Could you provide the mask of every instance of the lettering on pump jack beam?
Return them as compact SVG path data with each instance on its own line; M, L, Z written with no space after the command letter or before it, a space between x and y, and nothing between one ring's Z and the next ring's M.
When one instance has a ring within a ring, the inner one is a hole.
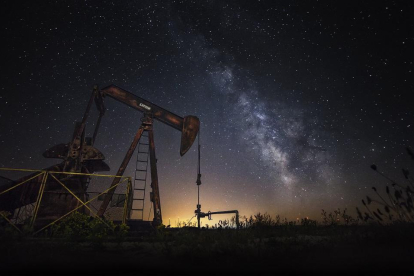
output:
M150 111L151 109L152 108L142 103L141 103L138 105Z

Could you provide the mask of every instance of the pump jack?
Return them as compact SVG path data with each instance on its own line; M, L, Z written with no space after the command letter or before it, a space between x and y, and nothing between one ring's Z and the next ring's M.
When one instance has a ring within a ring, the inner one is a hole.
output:
M183 156L191 147L196 137L199 130L199 119L194 116L187 116L183 118L152 103L128 92L114 85L111 85L100 90L95 87L95 102L100 113L94 136L95 136L99 127L100 120L104 113L105 109L103 103L103 97L108 96L129 106L145 114L141 126L138 130L130 147L125 156L123 161L118 170L116 176L122 176L138 143L144 131L148 131L149 142L152 192L151 200L153 204L153 213L154 211L153 225L156 226L162 223L161 203L159 193L157 168L156 163L155 148L153 130L153 119L160 121L182 132L180 150L180 155ZM98 212L99 217L103 215L114 193L114 189L111 189L111 192L108 192ZM120 178L114 178L111 187L119 183Z
M109 166L103 162L104 158L103 154L94 147L101 120L105 113L104 98L107 96L143 113L142 123L137 132L117 172L117 176L123 175L141 137L144 131L148 132L149 144L149 151L152 187L151 200L153 204L154 217L152 222L155 227L162 223L161 205L160 201L153 129L153 119L157 120L182 132L180 150L180 155L183 156L191 147L198 133L200 124L198 118L190 115L183 118L133 94L117 86L113 85L100 89L95 85L81 122L76 124L75 130L71 141L67 144L59 144L46 151L43 156L47 158L59 158L65 160L59 164L46 169L47 170L77 173L83 172L90 173L109 170ZM23 187L18 187L8 194L8 198L0 202L0 210L12 210L35 201L35 197L39 190L39 179L35 179ZM70 184L69 187L76 188L75 193L85 195L88 180L83 177L69 176L65 175L60 180ZM85 137L85 127L93 102L95 102L99 115L92 138ZM48 206L48 215L53 212L64 214L66 210L71 210L72 206L51 194ZM111 189L105 196L97 214L102 217L116 189ZM0 188L0 192L9 188L17 182L28 179L33 175L29 175L8 185L4 185ZM120 178L116 177L112 180L111 188L119 183ZM52 182L45 189L53 189ZM77 200L71 200L77 205Z

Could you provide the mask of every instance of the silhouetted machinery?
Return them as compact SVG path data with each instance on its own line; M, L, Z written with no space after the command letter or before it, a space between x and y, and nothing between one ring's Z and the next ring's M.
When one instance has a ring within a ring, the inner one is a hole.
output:
M94 145L102 118L105 113L104 98L108 96L144 114L141 125L136 133L130 146L117 172L116 176L122 176L143 134L148 133L148 150L151 173L151 200L153 207L153 225L158 225L162 223L162 218L154 140L153 127L154 119L163 123L181 132L180 156L183 156L191 147L199 131L199 119L194 116L181 117L133 94L115 85L111 85L101 89L95 86L81 122L76 124L74 133L70 142L66 144L59 144L46 151L43 156L47 158L56 158L63 159L62 163L45 169L45 171L63 172L56 179L48 178L42 202L43 207L39 209L38 216L39 224L42 220L49 221L60 217L79 206L80 202L57 184L57 180L62 182L79 198L85 202L87 185L90 177L84 175L68 174L64 173L92 173L102 171L109 171L109 167L104 161L104 156ZM0 192L7 190L16 183L28 180L26 184L15 188L9 192L3 194L0 200L0 211L7 211L11 212L20 207L35 202L39 193L41 179L42 175L31 174L15 182L5 184L0 187ZM94 101L100 114L92 137L85 137L85 126ZM104 214L113 196L115 189L111 189L106 193L98 212L99 217ZM116 186L120 182L120 177L115 177L110 187ZM88 212L83 206L79 211Z
M194 211L196 218L197 216L197 225L200 230L201 225L200 221L201 219L206 217L210 220L212 220L212 215L221 214L235 214L235 218L236 228L239 229L239 214L238 210L218 211L213 212L209 211L206 213L201 211L200 196L200 185L202 184L201 179L201 150L200 139L200 135L198 135L198 158L197 175L197 179L196 181L198 193L197 198L197 203L196 208L198 208Z

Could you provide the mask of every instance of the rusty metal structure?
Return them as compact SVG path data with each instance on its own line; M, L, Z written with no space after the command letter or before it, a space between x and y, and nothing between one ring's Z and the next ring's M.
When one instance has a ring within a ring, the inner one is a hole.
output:
M97 206L100 198L113 189L119 188L122 184L126 184L126 189L124 194L116 194L116 199L111 201L111 206L106 214L111 216L118 215L112 219L123 223L127 222L129 196L131 196L131 184L132 182L130 177L120 177L109 175L54 171L57 167L49 167L53 170L41 170L0 168L0 171L5 172L33 173L29 176L24 177L16 181L9 180L2 177L0 196L1 207L0 212L0 218L6 221L20 233L23 226L28 226L33 230L37 230L33 234L35 235L58 222L73 213L77 211L87 215L96 217L113 230L107 222L96 214ZM99 178L99 181L111 178L120 178L119 183L115 186L100 192L94 192L80 193L69 186L74 181L67 181L78 178L82 179ZM3 189L6 181L7 189Z
M182 156L189 150L197 136L200 124L199 119L194 116L181 117L131 93L113 84L100 90L95 84L81 122L76 124L72 138L69 143L57 145L44 152L43 156L47 158L56 158L64 160L59 164L45 169L41 173L36 172L20 179L0 186L0 211L12 212L17 209L36 202L37 209L41 200L44 207L38 210L36 223L42 226L75 209L88 214L91 212L86 204L88 200L86 192L91 175L97 172L110 170L109 166L104 162L105 157L94 145L98 134L101 121L105 113L104 99L108 97L116 100L144 114L141 120L141 125L137 131L111 184L104 195L104 199L96 215L99 217L103 216L114 195L116 188L119 184L131 158L145 133L148 140L148 154L151 173L151 192L150 197L153 207L153 219L152 224L156 226L162 223L161 202L159 194L159 188L155 150L153 126L154 120L161 122L181 132L180 156ZM99 116L94 130L93 137L85 137L85 128L94 101L99 112ZM127 205L129 219L134 199L131 195ZM130 187L132 196L136 190L143 190L143 188ZM48 171L53 172L52 177L47 177Z

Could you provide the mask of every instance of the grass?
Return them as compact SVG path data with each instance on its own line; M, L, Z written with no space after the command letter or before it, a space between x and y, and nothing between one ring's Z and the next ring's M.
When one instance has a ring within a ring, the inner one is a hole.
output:
M374 163L370 168L373 170L389 183L382 189L376 187L372 187L375 197L366 196L366 199L361 199L365 210L363 214L358 207L356 208L359 218L365 221L373 221L379 224L397 224L414 223L414 207L413 203L414 199L414 180L411 176L409 170L403 168L402 171L405 181L404 183L400 183L392 179L380 171L378 167ZM408 146L406 149L409 156L414 160L414 153Z

